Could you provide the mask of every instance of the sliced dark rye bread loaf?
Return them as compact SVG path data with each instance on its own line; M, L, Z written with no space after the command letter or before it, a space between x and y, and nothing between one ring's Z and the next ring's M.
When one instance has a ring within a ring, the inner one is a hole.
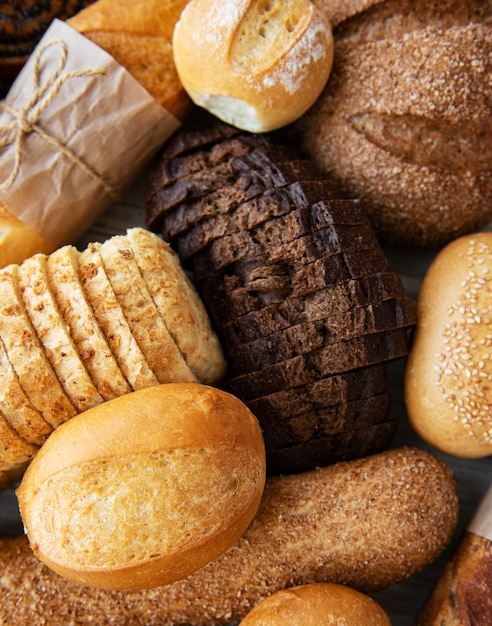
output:
M277 322L283 314L285 324L272 332L263 313L258 316L262 324L243 342L232 338L224 348L231 370L223 386L253 407L265 432L269 473L298 471L381 449L388 444L395 429L382 399L387 400L386 362L408 353L408 328L414 321L412 306L396 273L383 290L357 283L377 274L392 275L362 206L355 200L350 200L290 146L286 148L276 134L257 136L225 128L221 138L220 131L191 132L189 149L183 135L164 148L161 181L157 172L150 184L147 223L173 245L195 276L197 287L220 337L222 328L272 307L277 307ZM335 342L322 339L335 324L347 325ZM339 284L352 280L354 293L343 304ZM347 403L353 403L353 423L338 422ZM315 300L307 301L310 293L323 292L328 304L316 308ZM379 303L393 300L394 307L371 318ZM269 336L277 342L276 352L258 338ZM344 321L343 307L352 314L352 327ZM329 288L339 295L330 304ZM297 402L281 400L299 393ZM321 385L317 399L313 398L315 384ZM288 427L287 441L282 431L282 422ZM392 295L382 300L378 293ZM355 332L358 323L364 334ZM353 298L358 289L362 299ZM367 307L365 313L353 311ZM319 318L319 326L310 322Z

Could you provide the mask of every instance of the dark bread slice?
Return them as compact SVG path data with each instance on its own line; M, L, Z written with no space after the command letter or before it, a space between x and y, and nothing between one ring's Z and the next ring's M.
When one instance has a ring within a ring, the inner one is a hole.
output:
M159 228L166 213L171 209L187 199L199 199L209 194L231 186L243 187L247 185L251 187L252 183L263 184L265 188L281 187L298 181L285 175L271 162L265 159L263 163L260 153L253 155L247 153L232 157L204 170L199 170L192 175L179 178L159 189L156 182L151 186L152 191L146 194L147 211L146 224L153 229Z
M365 429L388 421L390 406L390 396L388 392L366 398L346 402L335 406L310 410L279 422L274 415L257 415L264 433L265 446L270 450L278 450L316 439L358 429Z
M257 230L253 238L250 233L240 233L219 239L211 243L208 248L193 256L193 267L198 280L221 272L231 264L240 260L249 260L253 259L263 260L265 264L282 260L297 261L300 266L330 254L336 254L351 249L376 249L384 256L379 247L367 233L373 233L369 226L343 226L335 227L331 225L290 240L283 240L281 226L278 231L265 228L263 231Z
M237 211L244 203L264 194L270 194L274 196L276 202L288 202L292 207L299 208L319 204L317 211L325 211L324 203L330 202L333 223L359 223L361 219L367 221L367 217L361 208L358 200L339 197L341 194L335 192L332 183L328 181L321 181L323 190L315 202L309 203L299 188L304 184L298 180L289 184L272 187L268 186L268 179L259 175L257 171L248 170L240 173L234 181L226 187L207 193L197 198L188 198L171 207L163 209L160 224L164 237L171 241L203 222L223 215L230 216L235 215ZM250 210L259 210L253 206ZM290 169L295 170L295 166Z
M398 296L402 291L401 278L395 273L389 272L386 259L377 249L373 250L355 250L333 255L326 255L299 268L295 262L287 260L265 265L260 261L238 262L231 265L221 275L206 277L196 282L212 315L216 317L221 326L238 317L267 306L284 302L287 297L297 297L311 293L326 286L348 283L347 287L352 289L359 287L363 293L368 292L369 302L373 294L382 292ZM368 268L374 268L374 274L367 275Z
M270 475L300 473L339 462L367 456L386 449L394 438L398 425L398 420L390 420L370 427L318 438L278 450L267 449L267 470Z
M296 356L278 363L247 373L227 378L223 384L224 389L237 396L244 402L270 394L283 389L288 389L317 380L325 376L332 375L386 362L406 356L408 352L409 341L406 329L396 329L391 332L382 332L347 340Z
M204 249L216 240L227 237L232 238L235 234L249 232L254 239L257 231L262 232L270 226L282 232L282 239L287 240L329 226L337 227L352 226L360 226L363 233L369 222L360 211L354 211L354 201L341 199L330 199L311 205L298 206L293 203L288 187L270 189L250 200L240 204L228 213L216 213L212 216L195 223L177 239L177 248L180 255L185 261Z
M191 180L194 176L199 176L206 170L211 170L212 177L214 168L239 157L244 157L251 166L260 169L291 159L300 161L295 170L298 179L298 173L305 171L309 179L325 177L316 167L312 161L305 158L298 158L298 154L295 148L284 143L274 143L268 140L266 135L250 136L246 134L237 134L219 141L202 149L194 149L170 158L161 155L161 164L158 171L158 178L153 181L161 190L181 179Z
M282 302L263 307L236 318L226 324L221 323L220 328L221 333L229 341L245 344L307 321L323 320L328 323L349 324L351 318L343 319L345 315L354 315L365 316L369 311L354 312L356 308L375 306L382 302L391 301L395 314L404 313L398 320L398 325L409 326L415 324L415 312L413 304L403 289L388 289L380 277L385 275L375 274L373 281L361 279L327 286L308 293L302 292L287 298ZM369 289L363 289L367 284Z
M230 373L242 374L273 365L302 354L332 345L334 351L337 350L337 344L342 342L347 345L349 339L368 338L373 334L383 332L391 333L402 328L411 326L404 308L399 300L390 300L379 304L366 307L357 307L343 314L342 318L329 320L325 318L300 323L283 330L245 344L238 341L237 336L220 331L221 342L229 362Z
M302 413L319 409L342 405L343 403L369 398L374 395L379 395L388 392L388 369L385 363L358 369L341 374L322 377L314 381L288 389L282 389L276 392L248 401L247 405L255 415L263 416L266 420L270 415L279 422Z
M336 264L338 258L335 254L333 257L325 257L294 271L286 264L273 267L272 274L268 274L269 268L264 266L250 269L248 276L249 282L240 280L239 275L225 276L221 279L210 277L198 283L211 314L218 319L221 328L225 328L232 322L261 309L273 312L276 305L282 310L286 307L287 300L296 300L314 293L322 289L332 289L332 298L351 298L352 306L363 306L393 298L407 299L400 276L393 272L378 272L354 278L346 278L348 272L342 272L343 266L339 270Z

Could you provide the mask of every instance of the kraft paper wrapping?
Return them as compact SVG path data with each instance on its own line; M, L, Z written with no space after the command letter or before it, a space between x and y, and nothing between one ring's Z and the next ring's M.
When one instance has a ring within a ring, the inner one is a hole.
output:
M492 483L482 499L475 513L473 518L468 527L468 531L469 531L490 541L492 541Z
M156 102L136 80L107 53L64 22L55 20L45 34L0 106L0 199L11 213L28 225L55 247L75 241L137 175L165 141L178 127L180 122Z

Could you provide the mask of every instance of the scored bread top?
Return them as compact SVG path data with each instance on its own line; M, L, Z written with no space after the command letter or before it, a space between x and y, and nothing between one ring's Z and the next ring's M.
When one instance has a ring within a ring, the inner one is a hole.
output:
M105 400L117 397L130 391L130 387L119 367L104 335L95 318L94 313L85 295L80 280L78 268L78 251L72 246L65 246L50 254L47 259L50 284L59 308L69 328L79 354L86 366L101 395Z
M121 235L112 237L104 242L99 248L104 267L116 296L128 322L132 332L136 339L150 366L155 373L160 383L173 382L196 382L196 378L190 370L169 331L152 298L144 281L127 238Z
M66 323L61 315L50 287L48 273L46 256L42 254L37 254L23 261L19 268L20 289L27 312L48 357L67 394L78 411L82 411L103 401L78 352Z
M140 227L127 230L127 238L149 291L171 334L191 370L200 383L213 384L221 380L225 372L226 365L221 346L216 335L211 326L207 312L191 281L182 267L179 259L169 245L156 235Z
M65 393L46 355L27 314L19 289L18 274L18 265L11 264L0 271L0 333L10 362L26 395L50 425L56 427L75 415L77 411Z
M99 251L100 244L92 243L79 256L80 275L84 291L94 311L95 316L104 333L124 375L134 390L159 383L155 374L150 367L132 332L105 271Z
M41 414L31 403L21 386L18 378L9 360L3 341L0 338L0 409L11 426L27 441L40 446L54 429L45 419Z

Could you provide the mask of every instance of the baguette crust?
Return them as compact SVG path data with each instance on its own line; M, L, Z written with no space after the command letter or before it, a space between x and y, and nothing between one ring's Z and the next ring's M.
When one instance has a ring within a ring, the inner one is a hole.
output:
M308 473L267 479L263 499L255 519L237 543L222 557L184 580L153 590L129 594L91 590L66 581L52 573L32 556L25 538L20 538L0 543L0 566L4 581L0 618L17 626L29 626L42 618L47 626L57 626L62 623L82 624L90 620L101 626L117 623L121 626L131 626L226 623L240 619L261 599L285 587L316 581L340 582L366 592L375 591L407 578L434 560L451 538L457 523L457 494L450 472L442 462L428 452L412 448L402 448L359 460L335 465Z

